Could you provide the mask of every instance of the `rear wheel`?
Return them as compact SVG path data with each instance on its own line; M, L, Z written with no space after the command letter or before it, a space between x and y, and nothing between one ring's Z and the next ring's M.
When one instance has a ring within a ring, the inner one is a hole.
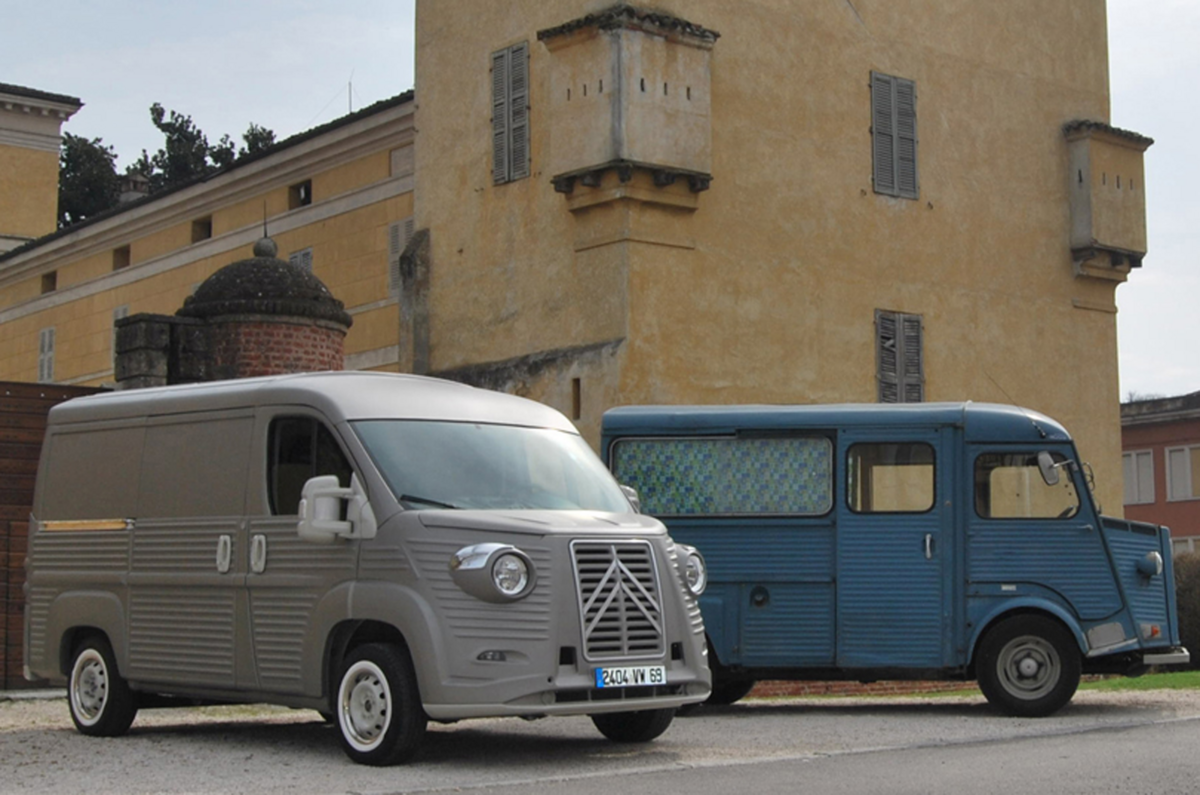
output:
M415 673L407 651L397 646L388 644L366 644L352 651L345 661L334 706L336 718L344 750L354 762L375 766L386 766L408 761L416 752L424 736L427 721L420 702Z
M670 726L676 710L669 708L641 711L595 714L591 716L593 723L603 735L614 742L625 743L641 743L648 742L658 737Z
M976 666L979 686L988 701L1008 715L1023 717L1042 717L1052 714L1069 702L1079 683L1081 672L1081 656L1074 639L1061 623L1045 616L1024 615L1007 618L990 630L980 643Z
M107 639L100 635L88 635L75 646L68 688L69 709L76 728L83 734L95 736L118 736L126 733L136 716L137 706L134 695L123 678L119 675L111 647Z

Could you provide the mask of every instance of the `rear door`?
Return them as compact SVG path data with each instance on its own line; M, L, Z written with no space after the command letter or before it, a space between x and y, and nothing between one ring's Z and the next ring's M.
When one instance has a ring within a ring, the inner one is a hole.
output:
M939 668L946 662L951 591L948 575L952 567L951 505L949 499L953 463L948 455L950 431L855 431L839 433L839 512L837 532L837 666L844 668L877 668L884 667Z

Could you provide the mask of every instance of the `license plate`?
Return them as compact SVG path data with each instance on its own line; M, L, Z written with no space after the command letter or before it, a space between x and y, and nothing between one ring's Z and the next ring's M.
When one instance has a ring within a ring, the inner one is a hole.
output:
M650 686L666 684L666 672L664 666L637 666L633 667L600 668L595 670L595 682L597 688Z

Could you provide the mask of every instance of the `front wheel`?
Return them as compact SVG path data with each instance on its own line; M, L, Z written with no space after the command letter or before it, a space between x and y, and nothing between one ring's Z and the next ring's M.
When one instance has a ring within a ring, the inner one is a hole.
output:
M120 736L128 730L137 713L137 706L133 692L118 672L111 646L104 636L90 634L75 646L68 688L68 698L71 717L79 732L93 736Z
M1045 616L1026 615L1007 618L988 632L981 642L977 659L977 675L980 688L989 702L1007 714L1020 717L1042 717L1052 714L1069 702L1079 683L1081 672L1081 657L1074 639L1062 624Z
M366 644L352 651L345 661L334 706L334 710L344 750L354 762L374 766L386 766L408 761L416 752L424 736L427 721L420 702L415 673L407 651L395 645L383 644Z
M595 714L590 717L597 729L610 740L621 743L643 743L653 740L662 734L670 726L675 714L675 709L664 709Z

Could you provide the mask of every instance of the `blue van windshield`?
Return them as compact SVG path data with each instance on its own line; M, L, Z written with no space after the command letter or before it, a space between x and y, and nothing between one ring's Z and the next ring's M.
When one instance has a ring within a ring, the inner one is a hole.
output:
M551 429L462 422L402 420L371 420L352 422L352 426L397 499L408 508L588 510L610 512L630 512L630 505L612 477L581 436Z

